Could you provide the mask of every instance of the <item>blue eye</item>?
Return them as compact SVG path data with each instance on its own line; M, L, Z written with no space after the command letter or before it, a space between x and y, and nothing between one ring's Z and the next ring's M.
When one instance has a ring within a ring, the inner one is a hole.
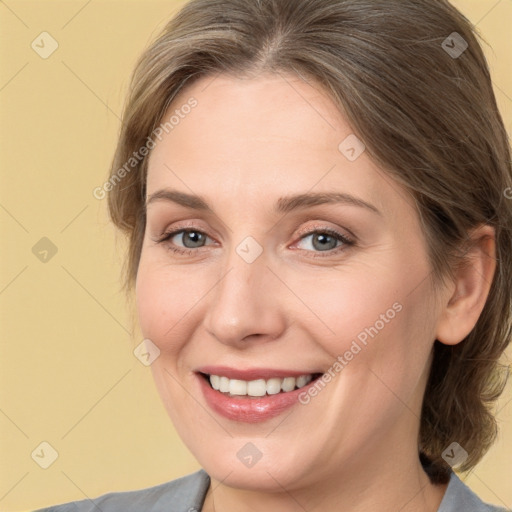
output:
M304 241L310 239L305 248L298 248L308 253L313 253L311 257L330 256L355 244L355 242L346 236L330 228L318 228L301 236L300 241ZM158 243L166 243L167 247L174 252L181 254L192 255L205 246L207 240L212 240L204 232L194 229L178 229L173 231L167 232L155 241Z
M326 228L321 229L316 229L302 236L300 240L302 241L310 239L306 244L306 248L300 248L308 252L327 253L326 256L330 255L344 249L348 246L354 245L353 241L344 235L332 229ZM318 256L325 256L322 254Z
M204 246L205 242L209 237L204 233L198 230L192 229L180 229L164 233L160 238L155 241L158 243L165 243L169 241L168 248L174 252L184 254L193 254L194 249L199 249ZM181 245L176 244L172 239L181 237Z
M202 247L207 237L205 234L199 231L193 231L184 230L176 232L173 236L168 237L170 241L173 238L177 238L181 235L181 242L185 248L193 248Z

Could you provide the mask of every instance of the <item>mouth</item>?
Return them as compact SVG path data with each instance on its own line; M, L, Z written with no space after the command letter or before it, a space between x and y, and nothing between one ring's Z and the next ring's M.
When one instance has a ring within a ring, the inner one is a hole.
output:
M286 410L300 403L300 395L307 392L308 388L314 385L323 373L317 372L259 369L239 370L232 368L216 366L198 368L195 372L200 389L207 405L212 411L232 421L248 423L256 423L268 420L281 414Z
M297 376L275 377L266 379L262 378L249 380L229 378L225 375L221 375L198 372L201 377L205 380L213 390L217 391L230 398L257 398L281 394L289 393L302 388L321 377L322 373L310 373Z

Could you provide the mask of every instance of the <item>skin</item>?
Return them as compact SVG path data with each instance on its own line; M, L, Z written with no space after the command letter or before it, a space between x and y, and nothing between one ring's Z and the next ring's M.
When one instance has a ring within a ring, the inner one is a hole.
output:
M431 485L416 455L420 411L435 339L452 345L461 341L473 328L484 305L495 266L492 227L482 226L473 232L472 264L457 275L457 280L436 291L430 285L431 271L419 220L409 194L373 163L366 151L351 163L337 147L353 130L320 87L292 75L264 74L244 79L223 75L202 78L179 93L164 119L194 96L199 104L156 144L148 164L147 197L164 188L202 195L212 211L199 211L164 200L152 201L147 208L147 223L136 284L137 305L142 333L162 351L151 365L157 388L178 433L212 479L203 510L216 512L279 510L284 512L329 510L360 511L436 511L447 485ZM212 364L241 368L262 367L326 372L365 327L371 326L397 301L403 307L308 405L297 405L272 420L250 424L225 419L208 408L193 369ZM278 198L292 193L346 192L374 205L381 214L349 204L323 204L280 215L271 211ZM356 240L352 246L337 242L322 251L307 232L317 228L331 228ZM182 233L163 243L154 241L164 233L177 228L197 230L208 236L199 249ZM237 255L237 245L251 235L264 250L252 264ZM255 465L247 469L236 456L247 442L253 443L263 455ZM190 254L176 254L169 247L190 248Z

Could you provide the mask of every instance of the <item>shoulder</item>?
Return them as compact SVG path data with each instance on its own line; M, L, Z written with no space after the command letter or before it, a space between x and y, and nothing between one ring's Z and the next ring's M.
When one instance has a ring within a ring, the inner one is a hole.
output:
M462 510L465 512L506 512L506 508L501 508L497 506L485 503L452 471L449 483L442 501L437 512L458 512Z
M121 492L113 492L105 494L93 499L86 499L53 506L35 511L36 512L95 512L99 511L106 512L139 512L143 510L150 510L154 512L168 512L172 510L176 512L200 512L210 481L208 474L202 469L195 473L152 487L138 490Z

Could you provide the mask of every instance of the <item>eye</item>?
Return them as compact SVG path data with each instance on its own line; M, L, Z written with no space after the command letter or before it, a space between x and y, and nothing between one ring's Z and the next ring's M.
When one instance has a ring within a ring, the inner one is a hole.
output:
M185 248L195 248L203 246L205 242L208 237L203 233L199 231L189 230L183 230L175 233L171 236L170 235L169 240L176 244L176 241L173 241L173 239L180 240L181 238L181 242Z
M195 249L199 249L204 246L207 240L211 240L211 238L201 231L194 229L177 229L177 230L166 232L159 238L155 240L155 242L164 244L165 242L169 249L175 252L183 254L192 254Z
M346 248L355 244L355 242L346 236L333 229L324 227L310 231L300 237L300 242L296 244L299 245L301 242L303 246L298 248L310 252L314 252L329 253L325 256L347 249Z
M307 231L305 234L301 234L300 240L296 244L300 250L310 253L312 257L326 256L330 256L344 250L349 246L355 245L355 241L333 229L325 227ZM186 230L182 228L163 233L159 238L154 240L156 243L165 244L168 249L179 254L192 255L205 246L207 241L213 241L210 237L200 230L190 228Z

